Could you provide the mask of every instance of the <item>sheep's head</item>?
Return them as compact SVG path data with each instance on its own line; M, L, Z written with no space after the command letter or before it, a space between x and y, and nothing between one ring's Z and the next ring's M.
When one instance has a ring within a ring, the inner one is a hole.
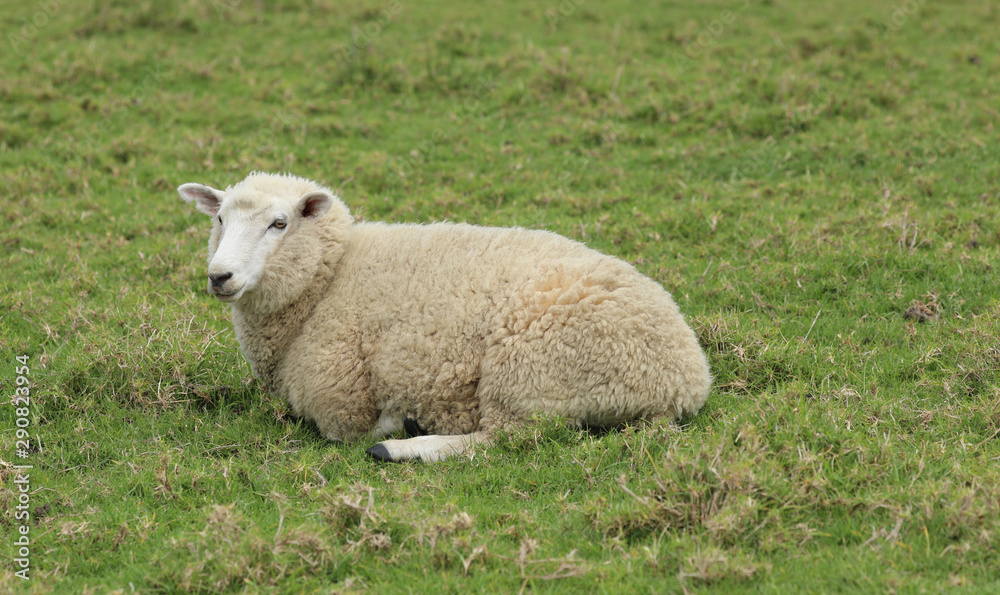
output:
M181 199L195 203L196 209L213 218L213 227L209 241L208 291L221 301L235 303L246 295L252 295L266 284L282 285L282 279L268 281L269 269L275 277L292 266L292 274L309 274L309 262L296 262L296 254L304 251L289 249L308 241L298 237L305 228L316 223L330 208L336 198L328 191L311 182L297 178L256 174L224 192L201 184L187 183L178 188Z

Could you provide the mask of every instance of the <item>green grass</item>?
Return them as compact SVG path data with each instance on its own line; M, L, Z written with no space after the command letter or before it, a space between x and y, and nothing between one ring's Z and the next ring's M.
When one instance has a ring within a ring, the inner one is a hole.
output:
M1000 8L988 1L811 3L786 1L433 3L325 0L18 3L4 0L0 28L0 388L14 395L16 355L30 357L32 453L15 457L15 407L0 407L1 590L30 592L519 592L995 592L1000 589L1000 309L996 266L1000 252ZM206 220L175 196L185 181L225 187L255 170L291 172L329 184L365 220L424 222L443 219L548 228L630 261L673 293L707 350L717 384L705 410L684 425L639 426L594 437L543 419L472 457L436 464L378 465L363 454L373 442L333 445L260 389L239 352L225 308L204 293ZM31 470L31 581L17 579L14 465L28 462Z

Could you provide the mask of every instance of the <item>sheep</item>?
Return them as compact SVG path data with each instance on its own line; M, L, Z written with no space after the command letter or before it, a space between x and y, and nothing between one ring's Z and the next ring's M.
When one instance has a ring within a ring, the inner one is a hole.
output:
M449 223L415 224L355 223L346 205L326 187L300 177L256 172L224 192L198 183L179 186L179 195L214 220L208 244L208 292L229 305L236 336L253 372L273 395L286 399L295 415L313 421L325 438L340 442L372 436L380 440L403 429L421 429L431 435L382 440L366 452L377 459L437 461L492 442L495 432L529 420L536 414L556 416L583 427L610 427L634 420L689 417L699 411L708 397L712 380L705 355L669 293L628 264L549 231Z

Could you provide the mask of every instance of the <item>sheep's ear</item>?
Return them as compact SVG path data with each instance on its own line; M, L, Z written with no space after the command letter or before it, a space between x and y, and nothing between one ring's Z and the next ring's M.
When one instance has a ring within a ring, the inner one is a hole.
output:
M304 194L301 198L298 205L298 211L304 218L317 220L322 217L330 208L332 204L333 198L327 191L314 191Z
M182 184L177 190L181 198L187 202L194 202L198 210L210 216L214 216L218 213L222 200L224 196L224 192L215 189L204 185L193 183Z

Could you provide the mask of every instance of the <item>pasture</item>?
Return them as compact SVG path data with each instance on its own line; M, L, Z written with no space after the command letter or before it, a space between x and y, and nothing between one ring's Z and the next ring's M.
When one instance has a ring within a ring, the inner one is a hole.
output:
M664 593L997 592L1000 588L1000 58L1000 7L993 2L721 0L688 3L576 0L489 3L370 0L0 2L0 388L0 592ZM641 424L595 436L544 418L469 456L434 464L378 464L363 453L376 439L333 445L262 390L238 349L226 307L204 291L208 220L177 197L176 186L193 181L223 189L253 170L288 171L327 184L364 220L426 222L443 220L549 229L626 260L671 292L706 350L716 382L705 409L682 424ZM29 581L17 576L21 528L27 527ZM18 375L29 380L30 405L15 408ZM31 438L18 445L19 422Z

